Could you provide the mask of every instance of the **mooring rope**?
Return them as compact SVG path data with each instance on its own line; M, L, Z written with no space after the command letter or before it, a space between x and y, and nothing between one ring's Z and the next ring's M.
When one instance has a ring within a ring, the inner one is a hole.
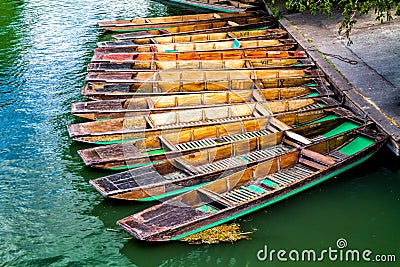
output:
M343 57L339 55L326 53L322 52L325 56L327 56L332 57L349 64L353 65L357 65L358 63L358 61L354 60L344 57Z

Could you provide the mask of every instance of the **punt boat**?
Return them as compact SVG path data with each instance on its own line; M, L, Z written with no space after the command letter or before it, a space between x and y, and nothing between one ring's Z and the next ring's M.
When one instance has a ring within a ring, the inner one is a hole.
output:
M118 225L138 239L150 241L158 241L177 240L263 208L329 179L367 160L383 145L387 138L372 127L365 127L354 131L335 136L303 146L298 149L245 168L238 172L227 175L215 181L175 197L118 221Z
M136 39L120 40L115 40L98 42L97 44L99 48L124 47L128 48L131 46L135 46L141 44L170 44L175 43L198 42L214 42L222 40L236 39L240 41L241 40L258 39L260 38L265 39L281 39L286 38L288 34L286 30L280 29L270 29L266 29L244 30L240 31L228 32L212 33L198 34L178 35L155 37L140 38Z
M325 109L317 111L301 111L297 113L292 113L242 122L233 122L221 125L214 125L194 128L167 133L163 133L159 136L146 138L130 142L96 147L77 151L86 165L91 167L115 170L120 170L138 167L151 164L160 160L169 159L196 151L202 149L224 145L230 142L241 142L256 137L290 129L306 137L311 137L316 138L320 132L324 132L326 137L330 136L325 134L336 127L336 132L353 129L364 123L347 110L339 108L333 109ZM281 121L288 119L301 118L298 122L289 126Z
M320 87L300 86L296 87L275 88L256 90L249 90L214 92L200 92L196 94L188 94L162 95L139 97L124 99L103 100L73 103L71 114L92 120L110 119L115 118L130 117L134 115L146 115L152 113L162 113L180 109L186 109L206 107L221 106L240 103L249 103L267 101L275 101L268 104L272 106L282 105L283 108L288 105L292 105L297 102L287 102L286 99L299 98L303 99L314 97L333 96L333 93L328 88ZM307 102L305 99L298 102ZM309 100L310 103L315 100Z
M112 37L118 40L150 38L165 36L168 35L183 35L205 33L224 32L228 32L252 29L275 28L277 27L277 19L269 17L247 18L240 18L240 17L228 21L214 22L205 22L192 24L188 25L178 26L172 26L167 28L161 29L150 30L133 32L124 33L113 35Z
M211 21L224 21L241 17L251 17L264 16L267 14L260 12L233 12L227 13L209 13L201 14L185 15L175 16L161 17L139 18L119 20L109 21L99 21L98 25L106 30L119 32L130 31L144 30L153 29L161 29L167 27L179 25L184 25L192 23L206 22Z
M135 140L141 138L160 135L160 133L165 133L179 129L185 129L194 127L221 124L243 120L248 120L271 116L275 108L280 112L310 110L315 110L330 107L335 107L340 104L331 98L313 98L311 99L287 100L289 104L282 107L281 105L272 105L268 102L260 102L244 104L234 104L226 106L181 110L172 111L167 113L160 113L99 121L72 124L68 126L69 134L72 140L100 144L107 144L123 142Z

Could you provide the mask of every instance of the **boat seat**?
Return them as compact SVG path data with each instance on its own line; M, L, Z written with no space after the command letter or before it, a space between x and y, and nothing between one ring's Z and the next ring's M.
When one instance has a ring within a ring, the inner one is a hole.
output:
M214 146L219 145L222 143L228 143L257 137L265 135L272 133L270 130L265 129L265 130L250 132L242 134L238 134L232 135L222 136L218 138L207 138L188 142L177 144L174 147L179 150L196 149L204 147Z
M181 172L177 172L179 171L171 173L170 173L166 175L164 175L165 178L169 180L173 180L180 179L187 177L187 175L185 173Z
M301 163L314 168L320 170L324 169L325 167L326 169L326 166L322 164L318 163L314 161L303 158L300 158L299 161Z
M300 164L296 164L295 166L285 169L284 169L279 172L273 173L267 176L265 180L262 182L268 186L272 185L273 186L270 181L280 186L285 186L292 183L304 178L308 176L314 172L311 169L306 166ZM278 188L275 185L274 188Z
M262 188L255 185L249 185L247 186L240 186L242 187L227 192L221 195L222 198L227 201L235 205L251 200L267 193L268 191Z
M338 151L334 151L330 153L329 156L331 156L331 157L336 159L337 160L342 160L348 157L348 155L346 155Z
M263 159L275 157L277 155L289 150L290 149L288 146L280 145L270 147L248 153L241 155L220 160L199 166L196 167L197 171L204 173L228 169L233 167L242 165L246 164L250 162L255 162Z
M309 105L305 107L299 109L299 111L306 111L308 110L322 108L326 106L326 105L322 103L315 103L310 105Z

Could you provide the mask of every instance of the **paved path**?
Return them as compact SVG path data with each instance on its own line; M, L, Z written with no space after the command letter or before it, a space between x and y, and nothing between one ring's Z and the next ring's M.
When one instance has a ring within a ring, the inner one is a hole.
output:
M384 128L386 132L392 136L392 141L400 145L400 22L400 18L382 24L376 21L370 15L359 18L351 37L353 43L350 47L346 46L347 40L338 35L338 27L340 20L340 15L333 15L332 19L321 15L314 16L307 14L293 14L284 16L290 23L291 30L297 30L309 43L307 48L314 48L324 53L332 54L357 61L358 65L353 65L328 55L327 59L332 62L342 76L355 91L349 97L353 99L359 97L360 101L356 100L363 112L368 114ZM286 27L288 23L283 20L282 24Z

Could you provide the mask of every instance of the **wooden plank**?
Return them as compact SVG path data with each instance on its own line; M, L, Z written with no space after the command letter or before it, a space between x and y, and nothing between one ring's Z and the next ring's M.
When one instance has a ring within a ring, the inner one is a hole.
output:
M332 158L321 154L307 149L302 149L301 154L302 152L302 155L306 156L315 160L319 162L321 162L328 165L332 165L335 164L335 160Z
M160 134L159 138L162 144L166 146L169 150L173 151L177 151L178 150L174 144L173 144L163 136L161 135Z
M326 166L319 164L316 162L311 161L303 158L300 158L299 161L301 163L314 168L320 170L325 169L326 167Z
M298 134L291 131L286 131L286 133L288 137L297 141L303 144L307 145L312 143L309 139L302 136Z

